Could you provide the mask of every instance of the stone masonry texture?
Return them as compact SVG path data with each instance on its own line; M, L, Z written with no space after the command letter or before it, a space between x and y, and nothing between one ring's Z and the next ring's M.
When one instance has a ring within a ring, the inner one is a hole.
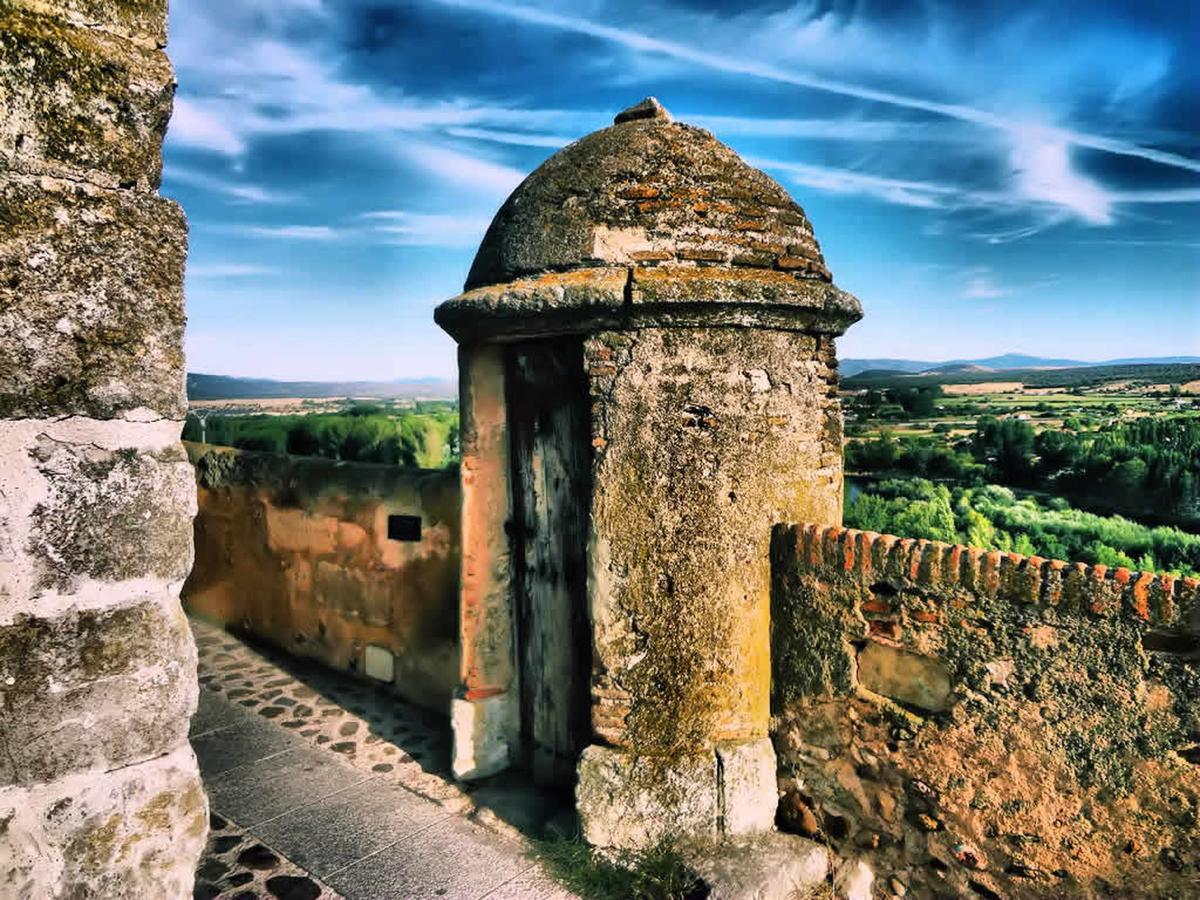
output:
M487 522L463 521L510 543L509 567L490 570L489 596L513 597L513 620L523 623L513 649L499 641L474 641L475 669L504 671L513 658L524 693L541 689L522 645L547 647L538 614L525 606L526 588L562 571L557 602L582 606L582 635L560 627L554 640L590 655L591 719L577 749L576 797L586 839L605 846L641 846L673 833L709 840L757 835L772 824L774 751L769 740L769 524L779 521L841 522L841 428L834 340L862 315L859 300L835 287L805 213L782 187L702 129L676 122L650 98L554 156L522 183L502 206L481 245L462 294L441 304L434 315L472 360L520 341L490 376L494 394L516 383L514 361L542 352L572 377L582 365L579 396L565 389L535 411L539 425L553 415L586 425L571 452L554 452L569 468L510 440L511 494L525 498L521 509L547 509L547 516L511 529L496 511ZM456 740L475 749L523 741L529 722L509 723L500 715L456 718ZM550 520L584 522L586 552L549 566L537 562L536 537ZM523 431L529 398L517 393L492 408L495 447ZM464 505L481 507L484 491L510 492L501 475L482 478L464 449ZM519 474L543 469L554 485L569 475L588 487L558 495ZM467 682L464 700L491 701L499 692L475 690ZM463 402L463 435L477 430L471 409ZM476 617L464 596L463 621ZM478 371L471 391L486 393Z
M749 329L646 329L628 333L602 332L586 342L593 408L594 469L592 583L604 587L594 594L594 729L607 740L652 755L675 755L699 750L721 740L750 740L765 735L768 717L768 657L769 575L765 562L771 521L792 512L820 521L837 521L841 505L841 431L831 367L832 341L803 334Z
M399 696L445 714L458 681L459 475L456 469L430 470L238 451L191 443L186 446L196 466L200 508L195 523L196 562L182 592L188 612L252 635L300 657L308 657L378 683L385 680ZM388 538L388 519L393 514L420 518L420 540L401 541ZM367 654L379 654L391 672L368 673Z
M1200 814L1200 672L1200 583L1167 575L1079 564L816 525L775 526L772 551L773 737L779 759L780 827L830 842L843 855L867 859L882 882L898 883L914 896L1055 897L1183 897L1200 891L1200 846L1195 825Z
M195 646L179 605L179 592L192 561L191 521L197 503L192 472L178 439L184 411L183 286L187 226L178 206L158 196L162 145L176 85L164 51L166 11L163 0L1 0L0 9L0 896L22 898L96 897L188 898L207 826L207 805L186 731L197 699Z

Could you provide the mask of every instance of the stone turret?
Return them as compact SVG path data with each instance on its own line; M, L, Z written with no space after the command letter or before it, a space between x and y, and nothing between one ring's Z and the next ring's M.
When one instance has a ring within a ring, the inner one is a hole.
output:
M703 130L674 121L653 98L618 115L614 124L563 149L525 180L499 210L475 258L464 293L439 306L435 319L460 342L463 458L462 687L454 709L456 772L469 779L522 763L545 781L574 781L586 838L596 845L637 847L670 832L711 838L770 830L776 806L775 761L769 738L769 540L773 522L840 523L842 497L841 420L837 399L834 339L862 315L858 300L834 286L806 215L781 186Z

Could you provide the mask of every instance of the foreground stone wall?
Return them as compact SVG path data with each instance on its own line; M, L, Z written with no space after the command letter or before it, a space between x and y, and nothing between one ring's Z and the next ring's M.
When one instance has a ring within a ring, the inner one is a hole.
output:
M878 886L896 895L994 897L1195 896L1200 889L1200 772L1200 654L1200 592L1196 580L1062 562L819 526L777 526L772 543L773 735L780 760L781 826L830 841L843 856L864 856L879 874Z
M445 713L458 678L459 656L457 644L460 526L458 474L456 470L423 470L240 451L188 443L188 452L195 465L200 509L195 524L196 562L184 588L184 605L191 612L261 638L290 653L390 684L401 697ZM419 539L389 539L389 516L406 516L408 528L419 518Z
M164 51L166 3L75 0L10 0L0 5L0 894L5 897L188 897L207 822L206 803L186 734L196 700L195 651L177 597L192 560L191 520L196 505L190 469L178 440L184 414L183 287L187 224L177 205L158 196L162 144L174 91L173 73Z

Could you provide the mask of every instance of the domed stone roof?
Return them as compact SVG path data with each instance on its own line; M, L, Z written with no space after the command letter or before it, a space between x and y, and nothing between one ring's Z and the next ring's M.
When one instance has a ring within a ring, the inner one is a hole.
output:
M658 102L650 98L618 115L612 126L593 133L555 154L519 185L497 213L477 253L462 294L439 305L434 319L460 343L630 328L736 326L840 334L863 314L858 299L834 286L806 215L780 184L747 164L706 130L674 122Z
M496 215L478 251L466 282L466 289L506 282L536 273L597 266L680 261L700 265L776 269L826 281L831 280L807 216L781 185L746 162L706 130L674 121L652 97L618 115L613 126L592 133L555 154L520 184Z

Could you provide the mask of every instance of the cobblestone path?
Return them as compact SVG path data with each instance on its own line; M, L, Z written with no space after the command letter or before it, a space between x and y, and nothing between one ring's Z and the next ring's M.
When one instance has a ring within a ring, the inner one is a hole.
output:
M371 685L242 641L207 623L191 620L199 651L200 705L192 724L192 739L212 808L212 828L206 853L198 870L195 896L207 900L306 900L418 898L489 900L568 900L572 896L553 883L529 857L525 836L570 828L570 811L559 799L537 794L515 781L498 780L469 791L449 780L449 723Z

